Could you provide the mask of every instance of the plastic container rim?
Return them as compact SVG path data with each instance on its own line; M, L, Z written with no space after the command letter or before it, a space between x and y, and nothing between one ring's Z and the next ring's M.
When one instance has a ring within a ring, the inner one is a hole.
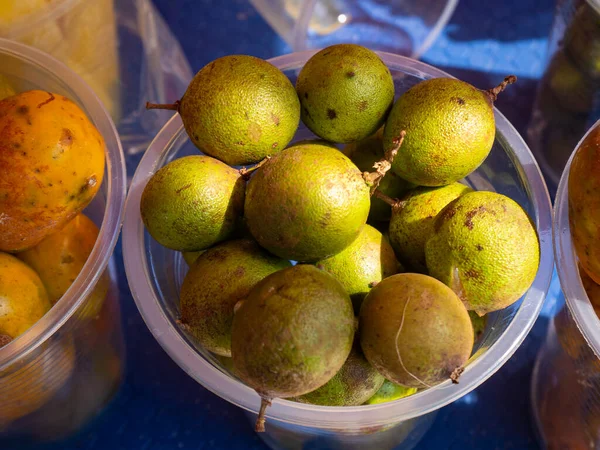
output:
M6 39L0 38L0 54L6 54L19 59L61 80L68 78L69 89L78 97L74 100L82 104L88 116L96 126L102 124L112 131L112 136L104 136L106 143L106 173L103 181L107 188L105 211L99 234L93 249L78 277L64 295L43 317L24 333L10 343L0 349L0 369L7 367L18 359L25 356L52 336L74 313L90 294L107 265L116 245L122 221L126 196L126 171L124 154L116 128L108 113L92 89L74 72L65 65L46 53L26 45ZM108 145L109 139L115 142L113 146Z
M499 369L517 349L533 325L541 309L551 278L554 263L552 250L550 197L537 163L522 138L503 115L494 108L498 133L496 138L503 140L514 152L510 157L526 182L526 188L534 206L535 220L540 240L540 266L533 284L504 334L483 354L467 367L458 385L451 385L450 381L398 401L376 405L352 407L329 407L310 405L276 399L267 411L267 418L308 426L335 429L357 422L362 426L377 426L410 419L436 410L458 399L477 387ZM144 230L139 211L141 194L148 179L157 170L156 162L164 150L184 131L180 117L175 114L158 134L144 155L133 178L127 201L124 224L123 251L126 272L133 297L148 327L163 348L180 367L205 387L226 400L256 414L260 401L259 396L250 388L226 375L197 353L174 327L161 307L153 288L144 243ZM389 68L420 77L451 77L444 72L419 61L393 54L377 52ZM282 70L300 68L318 49L281 56L268 60Z
M556 196L554 211L553 232L554 248L557 272L566 303L574 320L583 336L592 349L596 356L600 358L600 321L588 297L580 277L578 266L578 259L573 245L570 231L568 197L568 184L570 168L574 157L581 144L593 130L600 126L600 119L585 134L578 143L569 159L561 177Z

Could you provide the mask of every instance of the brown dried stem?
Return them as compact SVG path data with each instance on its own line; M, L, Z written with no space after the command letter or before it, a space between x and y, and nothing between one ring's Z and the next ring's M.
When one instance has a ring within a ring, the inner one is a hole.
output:
M489 90L485 91L489 96L493 103L497 100L498 93L499 94L506 89L505 88L510 84L517 82L517 77L513 75L508 75L510 76L505 77L503 81L497 86Z
M267 156L262 160L258 163L252 167L248 168L242 167L239 171L240 175L246 179L249 179L249 175L254 171L262 166L269 160L270 160L270 156Z
M399 202L398 201L398 200L392 198L383 193L377 189L375 189L372 194L375 197L380 199L389 205L393 207L397 206Z
M180 101L177 101L172 104L155 104L150 102L146 102L146 108L147 110L158 109L168 110L179 111Z
M366 182L371 188L371 195L373 195L379 184L388 171L391 169L394 159L403 143L406 133L403 129L397 137L393 139L393 147L388 151L380 161L375 162L373 168L377 169L373 172L367 172L363 173L363 177Z
M265 423L266 419L265 418L266 408L271 405L271 399L261 396L261 404L259 412L255 426L255 432L265 432Z

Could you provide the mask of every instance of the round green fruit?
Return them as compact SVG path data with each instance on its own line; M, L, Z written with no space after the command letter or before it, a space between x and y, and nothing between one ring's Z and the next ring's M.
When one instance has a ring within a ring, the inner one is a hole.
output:
M469 310L473 310L480 315L505 308L518 300L531 285L536 275L539 264L539 244L536 231L526 212L513 200L495 192L478 191L465 194L451 203L438 215L434 227L434 233L428 241L425 248L427 266L431 275L453 289Z
M399 259L418 272L426 273L425 252L425 244L433 232L435 217L445 206L463 194L472 190L468 187L459 183L454 183L446 186L429 188L425 187L420 187L411 191L402 198L393 209L389 227L390 242Z
M187 133L193 143L204 153L231 165L244 165L258 162L266 157L284 149L294 136L300 120L300 104L293 85L283 73L270 63L259 58L245 55L231 55L216 59L200 70L193 78L180 102L169 108L178 110ZM148 105L152 108L170 106L166 105Z
M224 356L231 356L231 330L236 302L242 301L257 283L270 274L290 266L289 261L280 259L268 253L251 240L244 239L222 243L206 251L197 258L186 275L181 289L180 298L181 322L188 331L209 351Z
M318 136L327 140L340 143L354 142L372 135L384 122L393 102L394 96L394 84L390 71L380 58L372 51L356 44L338 44L323 49L310 58L301 70L296 83L296 88L301 104L301 118L305 125Z
M396 274L384 280L372 289L363 302L359 319L361 347L367 359L379 373L389 380L407 387L423 388L432 386L447 379L457 380L472 351L474 339L472 326L467 310L453 291L437 280L425 274Z
M230 237L235 230L238 222L242 218L245 193L245 182L238 171L211 157L198 155L184 157L173 161L160 169L150 178L142 194L140 207L141 217L150 235L163 246L178 251L198 251L209 247Z
M356 239L345 249L333 256L315 263L317 267L331 273L344 287L352 299L356 313L360 312L360 305L371 288L385 278L404 270L398 261L388 240L382 233L369 225L365 225Z
M417 185L426 186L442 186L458 181L472 172L484 161L491 150L495 136L495 122L493 108L493 101L506 84L513 82L516 78L508 76L504 83L491 91L482 91L467 83L456 79L446 78L436 78L423 81L410 88L395 103L386 122L383 139L386 152L395 146L394 142L403 130L407 132L404 142L393 162L392 169L401 177Z
M341 152L326 145L310 143L291 147L275 155L254 173L248 184L245 205L246 223L252 235L260 245L281 258L298 261L314 262L338 253L351 244L357 236L366 222L370 206L370 190L357 167Z

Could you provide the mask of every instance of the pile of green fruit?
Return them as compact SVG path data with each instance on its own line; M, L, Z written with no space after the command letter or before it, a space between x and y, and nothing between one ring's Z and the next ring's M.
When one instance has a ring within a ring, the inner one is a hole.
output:
M267 62L250 56L225 56L199 70L182 99L172 105L147 105L178 110L190 140L205 154L180 158L159 169L148 181L141 199L141 216L150 235L165 247L182 252L190 265L180 294L181 326L203 346L228 361L232 373L262 396L262 403L256 430L263 431L266 406L276 397L320 405L350 406L394 400L449 379L457 383L474 347L474 330L469 311L478 317L506 307L518 300L533 282L539 263L538 236L528 216L515 201L494 192L475 192L458 182L477 168L488 156L496 136L492 101L516 77L508 77L497 87L484 92L457 79L441 78L420 82L396 99L392 73L375 53L361 46L344 44L327 47L309 59L299 74L295 88L284 74ZM318 138L290 144L301 120ZM250 168L230 166L256 164Z

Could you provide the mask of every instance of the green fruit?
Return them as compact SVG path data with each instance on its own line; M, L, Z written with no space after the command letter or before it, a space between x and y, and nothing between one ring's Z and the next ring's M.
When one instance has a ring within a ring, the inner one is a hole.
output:
M195 75L178 105L176 105L187 133L193 143L203 152L231 165L243 165L257 162L284 149L293 137L298 127L300 116L300 105L294 87L286 76L278 69L268 62L255 57L243 55L232 55L216 59L203 68Z
M205 348L214 353L225 356L231 356L231 330L235 304L245 299L253 287L266 276L279 270L290 266L290 262L268 254L253 241L244 239L222 243L204 252L191 266L185 278L181 289L180 298L181 322L185 327Z
M338 44L323 49L310 58L301 70L296 83L296 88L301 105L301 118L305 125L318 136L327 140L340 143L354 142L372 135L383 123L392 105L394 97L394 84L390 71L379 57L369 49L355 44Z
M362 404L374 395L384 382L384 377L377 372L369 363L365 358L359 348L354 346L344 364L337 374L324 385L317 389L294 399L297 402L328 406L357 406Z
M377 133L369 137L358 142L346 145L343 151L356 165L362 172L372 172L374 169L374 163L380 161L384 157L383 144L383 128L380 128ZM401 197L405 192L415 186L401 178L392 171L388 171L381 180L377 188L381 192L391 198L396 199ZM378 198L372 198L369 216L369 221L385 221L390 219L391 215L391 206Z
M372 397L367 400L365 404L371 405L384 403L401 399L412 395L418 392L416 388L405 387L388 380L385 380L380 388Z
M448 205L436 218L434 233L426 245L426 260L430 275L438 279L455 291L467 308L481 315L507 307L519 299L531 285L536 275L539 263L539 245L536 231L528 216L518 204L508 197L492 192L478 191L465 194Z
M553 57L548 68L545 76L546 82L561 106L570 111L583 114L588 113L594 108L595 100L595 94L600 86L598 82L587 78L575 65L567 55L562 51L558 51Z
M333 276L310 265L297 265L267 276L253 288L234 316L232 332L232 357L237 376L261 395L266 402L275 397L295 397L311 392L327 383L342 367L352 348L355 326L355 320L350 299L341 285ZM265 402L256 428L262 428Z
M496 95L505 85L504 83L490 91L482 91L465 82L449 78L435 78L420 82L404 93L395 103L386 122L383 138L384 148L387 151L394 147L394 141L402 130L406 131L404 142L393 162L392 169L399 176L417 185L428 186L442 186L458 181L472 172L485 160L491 149L495 138L495 121L492 105ZM507 77L506 84L515 80Z
M473 349L473 329L466 309L454 292L442 283L429 276L420 274L398 274L384 280L372 289L363 302L359 319L361 347L367 359L384 377L403 386L420 388L432 386L449 378L456 382Z
M205 250L201 250L197 251L181 252L184 259L188 266L191 266L201 254L205 252Z
M357 314L360 310L360 305L371 288L385 278L404 270L396 258L393 250L387 238L382 235L379 231L366 224L356 239L346 248L339 253L316 263L317 267L331 273L344 287L350 296Z
M245 192L245 182L239 172L214 158L203 156L189 156L172 161L160 169L151 177L142 194L140 209L143 222L151 236L163 246L178 251L196 251L204 249L226 239L234 232L237 222L242 218Z
M574 16L565 33L564 40L564 47L565 51L574 61L577 66L581 70L589 77L595 79L600 79L600 15L597 9L583 1Z
M274 254L285 259L300 261L317 261L340 252L354 241L366 221L370 205L370 190L357 167L342 153L328 146L313 143L293 146L275 155L254 173L248 184L245 206L245 217L248 228L259 244Z
M486 328L488 315L480 316L473 311L468 311L469 315L473 328L476 343L481 337Z
M390 242L398 258L415 270L423 273L427 271L425 260L425 244L433 232L435 218L444 207L464 193L472 191L469 187L459 183L454 183L446 186L430 188L424 187L417 188L411 191L394 207L389 227Z

